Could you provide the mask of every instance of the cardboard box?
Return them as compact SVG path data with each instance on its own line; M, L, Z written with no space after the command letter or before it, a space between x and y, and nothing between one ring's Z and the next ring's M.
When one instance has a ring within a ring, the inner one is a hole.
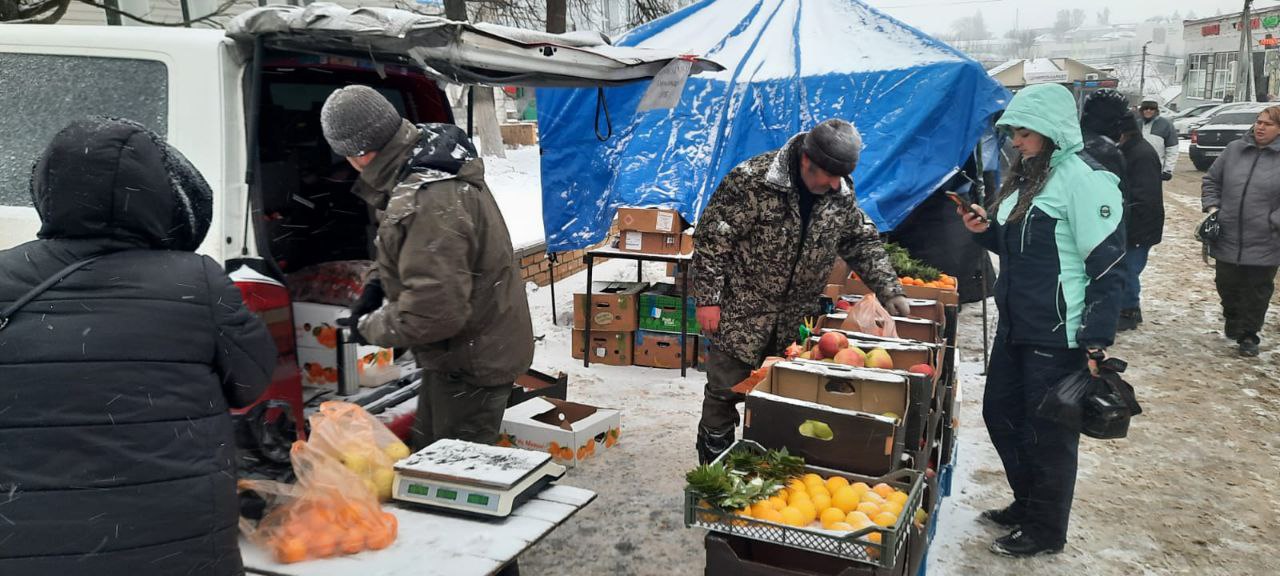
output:
M680 348L680 335L667 333L638 330L635 334L633 359L634 365L647 367L677 369L681 367L684 358L690 358L689 366L693 366L697 362L693 357L698 347L698 337L692 334L687 335L683 354Z
M400 367L393 362L393 350L385 348L348 344L344 346L355 369L354 377L361 387L376 387L399 378L401 374ZM297 351L297 358L304 385L322 387L337 388L339 379L348 377L348 369L338 370L338 350L313 347L300 347Z
M684 231L685 223L678 210L663 208L650 208L622 207L617 209L617 226L619 231L631 231L678 235Z
M682 253L682 234L669 234L628 230L620 232L618 247L620 251L658 255L677 255Z
M879 337L854 331L850 331L835 329L823 329L819 334L811 336L804 349L809 350L816 346L822 332L835 331L844 334L849 340L850 346L856 347L866 352L876 348L881 348L887 351L892 359L894 368L904 370L916 364L927 364L934 369L935 376L939 372L937 364L939 359L941 346L935 343L919 342L904 339Z
M597 282L592 283L591 305L587 306L587 295L583 293L574 295L574 313L573 328L584 330L590 317L592 330L628 332L636 330L638 326L638 296L648 288L648 284L641 282Z
M929 319L940 324L944 323L946 317L944 308L940 301L932 299L925 299L915 298L908 296L907 300L911 310L909 317ZM847 301L851 305L855 305L861 301L865 295L842 294L837 298ZM828 291L834 286L828 285Z
M337 346L338 334L337 319L349 316L349 309L344 306L299 302L294 302L292 306L299 368L305 385L337 387L339 378L355 378L362 387L375 387L400 377L400 369L394 362L394 353L392 349L369 345L345 344L341 350ZM354 376L348 376L345 370L339 370L339 354L344 356L343 366L354 366L355 372Z
M905 295L910 298L931 299L940 301L945 306L954 306L958 305L958 292L954 290L916 286L911 286L903 285Z
M941 332L938 323L927 319L913 318L893 317L895 321L895 328L898 338L930 343L939 343ZM818 323L821 328L835 328L847 331L859 332L859 327L843 311L821 316Z
M517 377L507 403L508 408L535 397L544 397L565 400L567 396L567 376L563 371L554 376L530 368L523 374Z
M614 409L593 407L589 405L538 397L509 408L505 411L500 430L499 444L508 444L520 448L551 453L557 462L571 467L584 460L591 458L616 445L620 435L620 412Z
M780 361L771 367L768 377L747 395L744 423L744 437L771 449L787 448L791 453L804 457L807 464L865 475L882 475L894 470L902 453L906 434L903 429L910 401L910 385L907 377L886 371L862 369L822 362L802 361ZM816 438L801 432L801 425L809 421L825 423L833 434L828 438Z
M590 362L616 366L633 366L633 332L601 331L593 330L589 348ZM572 333L571 348L572 357L576 359L583 359L583 338L585 334L584 330L573 329Z
M639 308L638 329L647 331L679 333L681 316L679 289L674 284L658 283L639 295ZM700 327L696 318L696 300L691 296L686 299L685 319L686 333L693 335L700 334Z

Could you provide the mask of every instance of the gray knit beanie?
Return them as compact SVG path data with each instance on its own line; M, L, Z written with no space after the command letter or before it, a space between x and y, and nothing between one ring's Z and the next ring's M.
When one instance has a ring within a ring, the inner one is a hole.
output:
M853 125L841 119L829 119L815 126L806 136L801 150L811 161L830 174L843 177L852 173L856 166L862 146L861 136Z
M324 136L335 154L345 157L355 157L365 153L378 151L394 137L402 123L401 116L387 99L372 88L362 85L350 85L335 91L326 100L321 111L321 120Z

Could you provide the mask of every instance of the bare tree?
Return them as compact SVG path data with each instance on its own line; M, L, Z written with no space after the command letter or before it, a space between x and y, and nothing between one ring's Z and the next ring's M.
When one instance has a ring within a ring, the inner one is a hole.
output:
M1011 30L1005 34L1005 37L1011 40L1009 57L1014 58L1029 58L1033 56L1032 51L1038 36L1035 31L1029 30Z
M147 25L167 27L187 27L197 24L203 24L220 27L228 12L239 0L224 0L211 13L195 18L173 21L154 20L131 13L116 6L93 0L0 0L0 22L11 23L42 24L55 24L66 14L72 2L79 2L102 10L108 15Z
M989 38L990 34L987 28L981 11L979 10L971 16L960 18L952 23L952 30L954 35L954 39L958 41L964 41L985 40Z

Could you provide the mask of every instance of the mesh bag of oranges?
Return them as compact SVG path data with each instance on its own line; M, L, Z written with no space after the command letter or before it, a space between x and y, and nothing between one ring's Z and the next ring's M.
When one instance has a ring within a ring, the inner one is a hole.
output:
M347 402L329 401L321 404L318 411L310 416L311 431L308 441L311 447L338 461L345 467L357 475L368 488L382 501L390 500L394 476L393 465L398 461L411 455L408 447L402 442L382 423L358 405Z
M242 490L251 490L266 500L268 511L256 525L246 518L240 518L240 529L250 541L271 551L279 562L288 563L387 548L397 537L397 521L393 515L382 510L375 495L356 474L331 457L307 443L299 441L292 446L291 457L297 480L293 485L264 480L241 480L239 485Z

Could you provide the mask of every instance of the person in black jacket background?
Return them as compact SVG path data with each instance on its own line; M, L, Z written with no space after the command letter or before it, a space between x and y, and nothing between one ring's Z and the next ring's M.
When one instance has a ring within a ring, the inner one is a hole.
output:
M1146 265L1150 247L1160 241L1163 223L1163 214L1161 161L1158 153L1143 137L1138 121L1129 111L1127 98L1115 90L1101 89L1090 95L1084 103L1081 124L1086 144L1086 151L1121 179L1120 188L1125 204L1126 252L1122 264L1125 269L1125 282L1117 331L1134 330L1142 321L1140 307L1140 275Z
M231 575L244 573L238 548L235 452L229 408L250 405L264 391L275 363L275 346L263 323L243 306L239 292L214 260L194 253L210 227L213 197L206 182L181 154L143 126L124 120L92 118L71 123L54 137L32 172L31 193L42 224L36 240L0 252L0 311L71 264L98 256L20 308L0 332L0 533L0 573L6 576Z
M1126 279L1117 331L1133 330L1143 321L1140 303L1140 275L1146 266L1151 247L1161 242L1164 219L1164 211L1162 187L1164 179L1159 152L1144 138L1138 122L1129 114L1119 121L1121 129L1120 148L1126 160L1125 219L1127 244L1124 262Z

